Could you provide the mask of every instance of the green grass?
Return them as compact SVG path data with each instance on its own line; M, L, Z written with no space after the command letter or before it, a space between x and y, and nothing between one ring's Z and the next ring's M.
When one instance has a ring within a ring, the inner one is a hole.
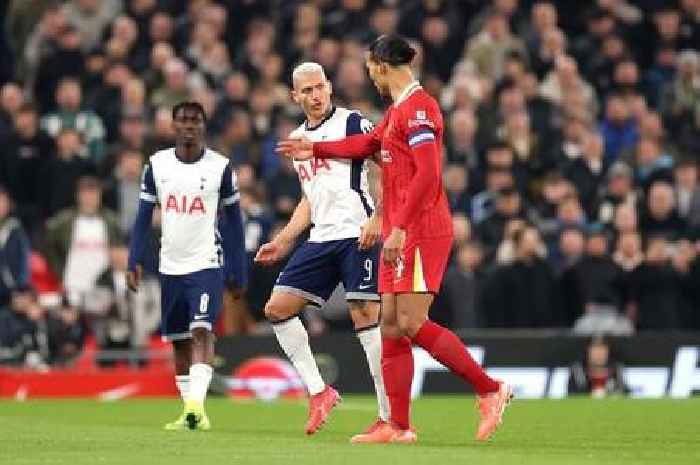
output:
M507 412L504 425L491 442L477 445L472 438L477 417L471 399L451 397L429 397L414 403L413 420L419 432L419 442L416 446L394 445L349 445L348 438L368 425L374 418L374 403L370 397L347 397L324 430L312 437L305 437L302 431L306 415L306 404L297 402L245 403L220 398L208 400L208 410L214 429L207 433L170 433L159 430L162 425L179 414L179 403L174 400L133 400L109 403L82 400L60 401L0 402L0 464L68 464L72 465L117 464L227 465L232 464L352 464L373 465L442 464L499 465L522 464L546 465L609 464L700 464L700 399L677 401L670 400L640 401L617 399L594 401L582 398L559 401L515 401Z

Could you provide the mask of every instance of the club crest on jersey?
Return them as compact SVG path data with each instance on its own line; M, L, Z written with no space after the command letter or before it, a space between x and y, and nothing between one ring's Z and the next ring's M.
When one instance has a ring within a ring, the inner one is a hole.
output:
M425 126L435 130L435 124L431 121L427 119L427 114L425 110L417 110L415 119L408 120L408 128L412 128Z
M388 163L392 162L392 158L391 153L387 150L382 149L380 152L380 154L382 162Z
M172 212L179 214L185 214L189 215L198 214L206 214L204 203L201 197L197 195L192 198L188 198L186 195L182 195L179 199L171 193L167 198L165 209L165 213Z
M326 159L318 158L311 158L305 163L301 163L297 165L297 170L299 178L303 182L311 181L311 178L315 176L322 169L331 170L330 165Z

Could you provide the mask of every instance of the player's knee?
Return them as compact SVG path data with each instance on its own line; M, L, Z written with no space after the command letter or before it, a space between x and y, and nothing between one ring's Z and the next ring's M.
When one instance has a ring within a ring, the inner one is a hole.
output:
M409 318L399 318L398 324L399 330L402 336L414 337L418 332L422 324L422 323Z
M292 308L279 302L280 301L270 300L266 305L264 311L265 317L270 321L274 322L283 320L294 316L295 312Z

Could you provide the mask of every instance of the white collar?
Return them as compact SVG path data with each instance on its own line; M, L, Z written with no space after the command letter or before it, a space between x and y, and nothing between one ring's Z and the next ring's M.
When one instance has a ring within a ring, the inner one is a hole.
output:
M411 95L415 91L422 88L418 81L414 81L407 85L396 100L394 106L398 106Z

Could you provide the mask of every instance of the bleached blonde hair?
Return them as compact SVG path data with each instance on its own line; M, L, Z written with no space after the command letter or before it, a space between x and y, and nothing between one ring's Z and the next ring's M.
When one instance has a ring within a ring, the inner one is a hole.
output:
M324 79L327 79L323 67L319 63L313 62L303 62L294 68L292 75L292 79L293 85L301 75L315 73L321 73Z

